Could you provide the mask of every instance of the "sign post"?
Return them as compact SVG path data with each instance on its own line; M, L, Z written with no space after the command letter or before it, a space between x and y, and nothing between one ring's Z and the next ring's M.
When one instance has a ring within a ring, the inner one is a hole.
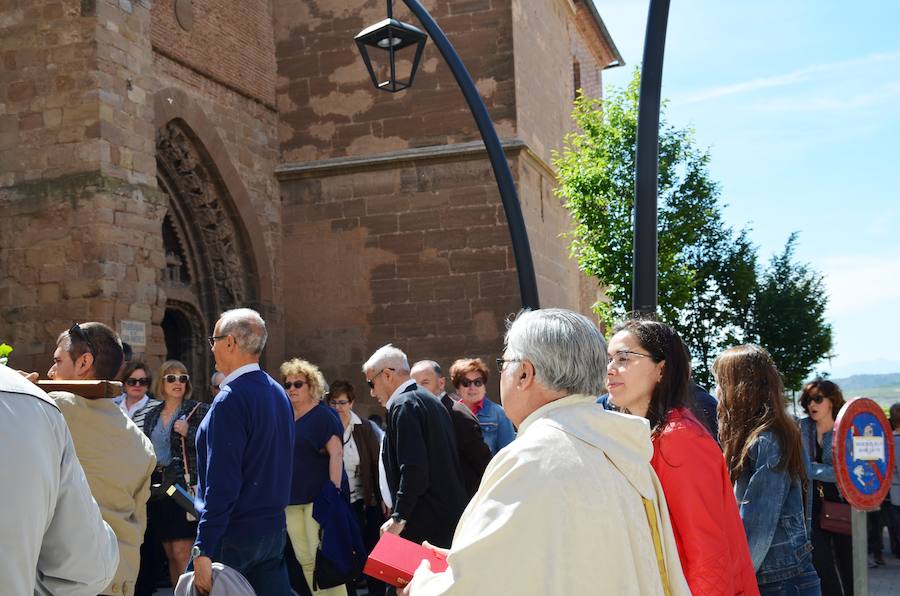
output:
M841 494L851 506L854 591L855 596L866 596L868 592L867 543L866 534L866 512L878 509L890 489L894 462L893 436L891 428L881 408L871 399L861 397L850 400L841 409L835 421L832 451L836 480Z

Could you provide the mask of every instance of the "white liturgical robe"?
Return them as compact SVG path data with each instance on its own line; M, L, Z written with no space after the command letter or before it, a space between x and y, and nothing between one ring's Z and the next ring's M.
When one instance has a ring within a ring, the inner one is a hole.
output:
M497 454L486 469L481 485L459 521L448 557L449 570L436 574L420 567L409 587L413 596L439 594L581 595L585 594L664 595L663 582L644 499L648 500L656 518L662 556L671 596L690 595L681 568L663 491L649 463L653 452L647 420L603 410L591 396L577 395L559 399L536 410L522 423L517 439Z

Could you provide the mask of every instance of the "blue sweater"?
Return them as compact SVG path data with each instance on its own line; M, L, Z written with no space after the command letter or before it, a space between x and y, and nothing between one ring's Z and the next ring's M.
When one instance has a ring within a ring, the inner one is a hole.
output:
M203 554L214 558L218 554L223 539L243 540L268 535L285 527L284 509L289 503L291 483L294 435L293 411L284 389L263 371L253 371L242 375L224 386L198 429L196 443L198 462L198 491L196 502L199 518L196 544Z

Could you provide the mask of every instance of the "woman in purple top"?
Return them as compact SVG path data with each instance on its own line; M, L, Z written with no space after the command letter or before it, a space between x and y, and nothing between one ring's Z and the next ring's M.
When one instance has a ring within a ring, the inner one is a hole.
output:
M340 491L342 482L343 466L342 437L343 428L337 414L321 401L325 390L324 378L316 366L304 360L294 359L282 364L281 371L284 386L293 407L295 423L295 443L290 505L285 510L288 533L297 559L303 571L307 584L314 595L347 595L344 586L323 590L312 590L316 554L319 544L319 525L313 518L313 502L319 494L326 482L332 482Z

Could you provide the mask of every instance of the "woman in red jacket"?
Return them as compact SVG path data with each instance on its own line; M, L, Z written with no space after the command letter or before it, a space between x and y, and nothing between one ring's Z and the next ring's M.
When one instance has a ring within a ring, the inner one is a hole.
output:
M651 463L658 476L666 498L684 574L694 595L714 595L759 594L746 537L733 494L730 479L719 447L691 410L693 388L688 351L677 332L668 325L650 320L630 320L617 326L608 346L609 360L606 384L611 401L619 410L648 419L651 428L654 453Z

